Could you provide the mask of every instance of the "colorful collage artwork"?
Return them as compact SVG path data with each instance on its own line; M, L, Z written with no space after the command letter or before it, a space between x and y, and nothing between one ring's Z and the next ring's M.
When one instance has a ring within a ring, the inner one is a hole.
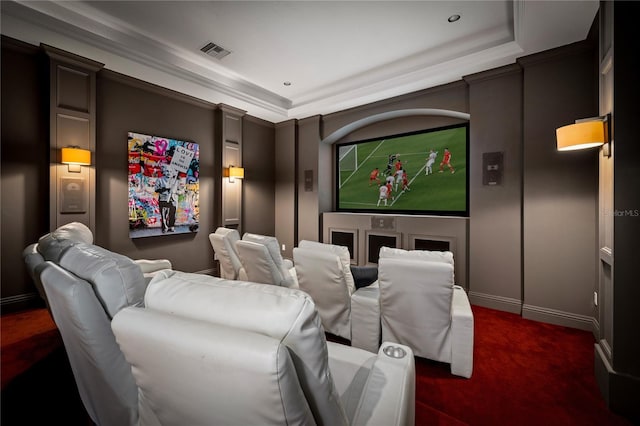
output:
M128 156L129 230L130 238L134 238L181 233L193 233L198 231L199 223L199 146L195 143L137 133L128 132Z

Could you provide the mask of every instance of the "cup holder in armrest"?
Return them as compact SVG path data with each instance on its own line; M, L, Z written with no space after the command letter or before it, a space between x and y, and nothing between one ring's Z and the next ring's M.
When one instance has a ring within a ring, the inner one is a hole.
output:
M407 353L406 352L405 350L397 346L393 346L389 345L391 346L386 346L383 350L384 354L392 358L400 359L405 357Z

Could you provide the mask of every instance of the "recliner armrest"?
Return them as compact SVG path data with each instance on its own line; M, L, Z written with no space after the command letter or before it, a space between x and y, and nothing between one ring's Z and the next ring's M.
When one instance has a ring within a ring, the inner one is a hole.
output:
M356 289L368 286L373 283L378 279L378 266L357 266L351 265L350 267L351 273L354 279Z
M377 358L372 366L353 420L353 424L397 426L411 425L415 424L415 361L413 351L407 346L395 343L384 342L379 349ZM390 348L391 353L404 351L404 356L395 358L385 353L385 348Z
M294 267L294 264L292 260L287 258L283 258L283 264L285 268L290 270L290 269Z
M453 294L451 308L451 337L452 351L451 372L453 374L467 378L471 377L473 369L474 325L473 312L467 295L465 291L462 287L455 285L453 288Z
M381 331L379 299L380 293L378 281L374 283L368 286L357 289L351 296L351 345L355 347L375 353L379 350Z
M133 261L138 264L142 270L143 274L153 273L165 269L172 269L172 263L167 259L156 259L152 260L146 259L138 259Z

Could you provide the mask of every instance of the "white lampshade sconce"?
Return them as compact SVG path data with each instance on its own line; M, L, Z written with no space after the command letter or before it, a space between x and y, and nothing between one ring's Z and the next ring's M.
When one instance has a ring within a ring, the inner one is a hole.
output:
M68 164L68 171L71 172L77 173L81 172L81 166L87 166L91 165L91 151L77 147L67 147L61 149L61 164Z
M576 120L574 124L561 127L556 129L557 145L557 151L563 151L577 150L603 146L602 147L603 156L610 157L610 144L609 135L608 116L599 117Z
M228 177L230 183L234 183L236 178L237 179L243 179L244 177L244 168L242 167L238 167L231 165L229 167L224 169L223 173L223 177Z

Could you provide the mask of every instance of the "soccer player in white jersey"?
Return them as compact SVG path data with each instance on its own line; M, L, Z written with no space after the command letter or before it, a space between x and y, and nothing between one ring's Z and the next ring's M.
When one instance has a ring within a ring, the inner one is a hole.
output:
M388 190L388 189L387 185L382 184L379 188L379 198L377 204L378 207L380 205L380 201L384 201L384 206L387 206Z
M395 182L395 191L399 190L398 189L398 186L403 182L403 178L404 174L405 174L404 169L401 168L397 170L395 174L396 177Z
M435 161L437 156L437 152L435 152L431 149L428 157L427 160L426 166L425 175L428 175L433 173L432 169L432 165L433 165Z
M393 175L388 175L385 180L385 184L388 184L393 185L395 180Z

